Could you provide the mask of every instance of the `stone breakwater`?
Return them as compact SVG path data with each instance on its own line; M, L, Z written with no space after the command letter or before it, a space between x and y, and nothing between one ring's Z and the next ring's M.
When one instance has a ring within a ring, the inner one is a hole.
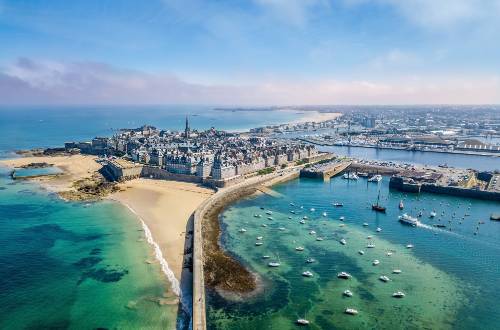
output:
M205 285L217 289L229 291L238 294L248 294L255 290L257 286L255 276L241 264L223 250L219 244L220 234L219 214L226 206L242 198L255 193L260 185L268 186L299 177L299 169L293 169L257 177L245 181L230 187L222 189L198 207L194 214L193 259L193 314L192 325L195 330L206 330Z

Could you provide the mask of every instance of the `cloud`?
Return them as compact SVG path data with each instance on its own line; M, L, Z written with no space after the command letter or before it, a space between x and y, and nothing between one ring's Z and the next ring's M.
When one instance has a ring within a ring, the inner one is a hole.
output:
M245 85L204 84L187 82L173 75L165 74L155 75L143 72L120 69L103 63L39 61L22 57L0 72L0 102L4 104L210 104L227 105L354 104L487 104L500 103L500 76L463 78L459 77L404 77L389 81L353 80L349 81L335 80L299 81L266 81Z
M306 25L313 14L319 10L328 10L330 7L330 0L254 0L255 3L272 15L282 21L291 25L302 27Z
M395 48L382 55L378 56L371 61L371 66L376 69L384 69L396 67L409 66L414 65L420 62L420 60L416 54L399 49Z

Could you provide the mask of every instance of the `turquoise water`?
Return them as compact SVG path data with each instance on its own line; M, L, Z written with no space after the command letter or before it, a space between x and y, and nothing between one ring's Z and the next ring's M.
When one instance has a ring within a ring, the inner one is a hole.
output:
M0 259L0 329L32 329L36 328L69 329L115 328L124 329L153 328L175 328L177 316L177 306L162 304L176 302L177 298L172 292L150 248L146 242L140 223L122 206L109 202L90 204L65 202L27 181L11 181L6 169L0 168Z
M497 304L500 288L496 283L500 277L500 223L489 221L490 212L500 211L499 203L432 194L408 195L388 189L388 177L381 184L381 203L387 206L387 214L374 213L369 205L377 199L378 186L363 179L355 182L336 178L328 182L300 179L276 186L274 190L282 194L281 198L262 195L242 200L228 208L221 217L224 230L222 240L225 248L260 277L262 282L262 291L254 297L239 302L227 301L208 289L207 315L210 329L295 329L295 319L306 317L311 322L310 329L355 329L368 328L391 329L497 329L500 322L500 311ZM398 204L403 198L405 211L415 216L422 210L422 226L415 228L403 225L397 221L399 213ZM350 273L352 278L348 280L338 279L336 275L342 271ZM344 314L345 308L356 308L360 313L355 316ZM282 266L269 269L267 262L278 259ZM392 298L392 292L402 291L407 295L402 299ZM273 212L273 220L268 220L261 207ZM263 236L263 246L255 246L256 236ZM300 276L306 269L313 273L312 279ZM353 292L353 297L343 297L342 292L347 289ZM427 215L434 209L439 215L433 220ZM386 284L378 279L383 274L391 280ZM336 201L344 203L344 207L335 208L331 205ZM308 264L304 261L310 257L316 259L316 263ZM309 218L305 224L298 223L305 214ZM375 243L375 249L365 248L369 241ZM439 229L431 225L442 223L447 228ZM392 274L393 269L402 269L401 274ZM343 238L348 242L345 246L338 242ZM371 263L376 259L381 262L376 267ZM415 248L407 249L406 244L413 244ZM304 251L295 251L298 246L304 247ZM262 218L255 218L253 214L263 214ZM271 259L262 259L262 255L269 255ZM322 237L324 241L317 241L315 237ZM364 250L364 255L357 254L359 250ZM242 228L247 229L245 233L238 232ZM338 219L342 216L346 217L343 222ZM474 235L478 225L479 233ZM375 232L378 226L382 232Z
M35 168L16 168L15 171L15 177L21 178L26 177L38 176L43 175L52 175L60 173L62 173L62 170L56 167L51 166L53 167Z

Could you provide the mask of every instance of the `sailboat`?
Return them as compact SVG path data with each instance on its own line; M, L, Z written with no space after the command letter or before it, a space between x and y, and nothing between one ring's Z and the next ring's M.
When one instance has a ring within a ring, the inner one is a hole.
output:
M387 209L379 204L380 198L380 190L379 190L377 199L377 203L376 204L372 204L372 210L377 211L375 212L380 212L385 213Z

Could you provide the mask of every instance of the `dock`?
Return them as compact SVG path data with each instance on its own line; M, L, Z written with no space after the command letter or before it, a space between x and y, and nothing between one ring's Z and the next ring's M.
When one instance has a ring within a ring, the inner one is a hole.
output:
M332 177L337 175L341 173L345 170L350 166L352 162L348 161L335 160L326 163L318 164L305 168L300 171L300 176L302 177L323 179L324 180L328 180Z

